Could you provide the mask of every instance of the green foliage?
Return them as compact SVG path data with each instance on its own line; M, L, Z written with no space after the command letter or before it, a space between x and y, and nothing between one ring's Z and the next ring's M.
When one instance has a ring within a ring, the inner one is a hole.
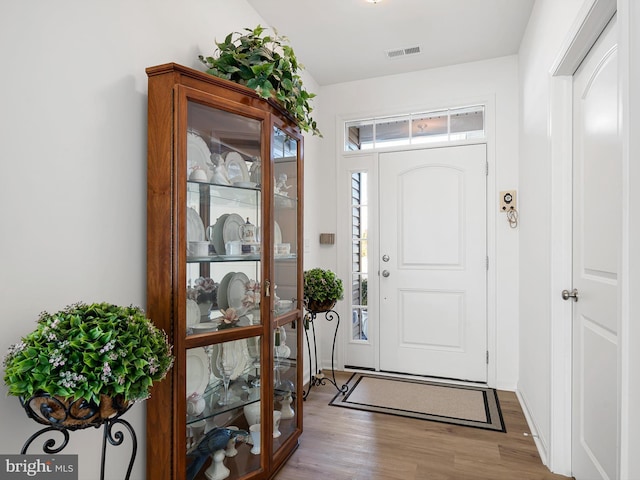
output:
M297 60L293 50L288 44L288 39L274 31L274 35L263 35L265 28L258 25L255 29L245 28L246 33L234 32L229 34L223 42L216 42L217 49L212 56L199 55L199 60L208 67L207 73L241 84L253 89L263 98L274 98L294 117L299 127L306 132L311 132L315 135L322 136L310 114L312 109L309 101L316 96L304 89L299 72L303 67Z
M304 297L310 300L314 300L320 303L327 301L333 301L342 299L344 292L342 280L337 277L335 273L330 270L324 270L319 268L315 268L304 272Z
M361 280L361 305L368 305L368 281L366 278Z
M77 303L54 314L43 312L39 317L36 329L10 348L3 361L5 371L4 380L9 388L9 394L29 398L38 391L69 398L82 398L99 403L100 393L110 396L123 395L125 400L139 400L147 398L149 389L153 382L163 379L173 364L172 348L164 331L156 328L139 307L122 307L104 303L90 304Z

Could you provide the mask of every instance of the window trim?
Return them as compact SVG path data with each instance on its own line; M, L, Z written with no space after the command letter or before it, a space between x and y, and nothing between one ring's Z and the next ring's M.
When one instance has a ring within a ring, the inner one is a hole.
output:
M343 155L349 155L358 152L376 152L403 149L424 148L429 146L452 145L483 142L487 140L487 102L473 102L469 104L421 110L407 113L396 113L355 118L342 121L342 145L341 150ZM430 140L426 136L414 137L413 132L413 122L425 116L440 113L446 117L446 134L434 134L438 139ZM377 125L387 123L396 119L404 119L408 119L408 136L399 138L397 144L391 143L376 147ZM472 110L481 111L482 119L482 130L471 130L467 132L451 132L451 120L458 110ZM358 124L371 125L372 133L371 148L348 149L347 142L350 138L349 131L349 124ZM479 134L461 139L451 139L452 135L467 135L472 132L481 132ZM423 140L416 142L416 137ZM439 139L445 136L447 139Z

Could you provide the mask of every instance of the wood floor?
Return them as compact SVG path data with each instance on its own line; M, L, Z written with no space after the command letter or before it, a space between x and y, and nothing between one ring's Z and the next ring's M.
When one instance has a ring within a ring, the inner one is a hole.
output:
M499 391L499 397L507 433L493 432L479 429L328 406L336 391L332 384L312 389L305 403L304 428L299 447L274 479L281 480L470 480L538 480L567 479L563 476L551 474L541 462L532 437L522 435L529 430L515 393ZM337 376L340 386L351 374L339 372Z

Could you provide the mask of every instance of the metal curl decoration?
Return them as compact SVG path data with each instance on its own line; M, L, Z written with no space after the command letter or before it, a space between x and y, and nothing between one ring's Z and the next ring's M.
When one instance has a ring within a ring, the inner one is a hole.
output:
M101 399L101 405L81 399L68 402L45 393L39 393L26 400L20 396L20 401L28 417L39 423L47 426L29 437L22 448L21 454L26 454L29 448L37 438L50 432L59 432L63 437L61 444L56 446L56 438L49 438L42 445L43 452L50 454L58 454L69 444L70 432L90 427L98 428L103 425L103 437L101 457L100 479L105 480L106 453L107 443L116 447L122 445L125 439L124 429L128 431L131 437L132 449L125 480L129 480L137 453L137 438L135 432L130 423L120 417L132 407L133 402L126 402L119 398L113 398L105 397ZM124 428L113 431L116 426Z
M81 399L70 402L65 402L59 398L45 393L38 393L26 400L20 396L20 401L28 416L39 423L61 429L74 430L100 426L103 421L99 419L100 407L96 403Z
M70 435L68 430L59 428L54 426L50 426L40 430L31 436L30 436L23 446L20 453L24 455L30 446L38 437L47 433L48 432L58 432L65 438L58 447L55 447L56 443L56 439L52 438L47 439L43 444L42 449L46 454L56 454L63 450L68 444Z
M107 442L113 446L121 446L125 439L125 437L122 430L113 431L115 426L124 426L130 434L132 442L132 451L126 475L124 480L129 480L133 467L137 453L137 438L135 432L129 422L120 418L106 420L103 431L102 457L101 466L101 480L105 479L105 466Z
M350 387L346 383L341 386L339 386L336 380L334 363L335 353L335 347L340 320L339 314L333 310L328 310L320 312L311 310L305 314L304 319L305 334L310 362L309 363L310 377L309 388L305 393L303 390L303 400L306 400L312 388L316 386L326 385L326 382L330 382L337 389L339 394L345 395ZM333 338L331 361L331 378L325 376L321 368L318 367L318 361L317 346L315 328L315 320L319 313L323 313L326 320L330 322L335 319L336 323ZM314 346L314 360L312 363L311 349L308 330L311 326ZM315 375L313 368L315 364Z

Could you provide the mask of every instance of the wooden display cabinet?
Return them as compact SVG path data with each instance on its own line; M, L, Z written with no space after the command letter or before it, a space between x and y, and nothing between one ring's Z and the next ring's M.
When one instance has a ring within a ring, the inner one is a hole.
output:
M169 333L174 346L175 364L167 379L155 386L147 403L147 478L155 480L211 479L215 468L229 469L229 479L271 479L296 448L302 431L302 257L303 139L292 118L275 102L261 99L253 90L180 65L168 64L148 68L147 313L155 323ZM251 424L260 424L260 454L252 453L251 437L238 436L235 456L224 456L222 467L213 465L209 454L202 468L186 473L194 461L193 450L212 428L236 427L248 431Z

